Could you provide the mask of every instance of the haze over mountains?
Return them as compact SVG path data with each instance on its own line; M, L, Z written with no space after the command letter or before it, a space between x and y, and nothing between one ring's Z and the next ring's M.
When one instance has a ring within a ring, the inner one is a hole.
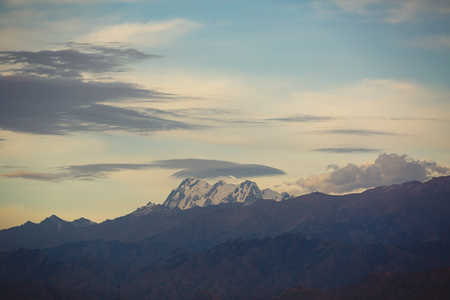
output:
M85 295L94 299L110 299L115 295L118 281L122 287L122 295L135 299L189 299L203 292L211 293L222 299L270 299L278 295L280 300L290 293L321 295L322 299L342 299L360 296L357 283L373 272L389 272L397 274L450 267L450 177L439 177L423 183L417 181L371 189L362 193L345 195L326 195L318 192L297 197L266 190L261 191L255 183L248 181L233 186L222 181L212 185L194 178L187 178L170 193L163 205L150 203L122 217L97 224L82 218L69 223L53 215L38 224L28 222L23 225L0 231L0 246L3 251L0 255L1 277L0 291L20 299L18 283L26 281L23 291L43 291L42 286L49 286L55 294ZM450 284L448 268L433 271L442 286ZM450 296L449 289L435 287L439 295ZM406 288L410 283L399 275L394 275ZM370 275L367 280L381 281ZM410 273L421 278L423 273Z

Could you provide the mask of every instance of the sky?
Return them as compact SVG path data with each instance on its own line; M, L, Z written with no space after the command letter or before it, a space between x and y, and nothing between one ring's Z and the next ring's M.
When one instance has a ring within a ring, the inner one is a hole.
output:
M448 0L313 0L309 1L279 0L218 1L141 0L0 0L0 229L21 225L27 221L38 222L53 214L69 221L82 217L98 222L122 216L150 202L160 204L185 177L195 177L212 182L223 180L235 184L249 179L263 188L298 195L318 191L331 194L358 192L368 188L414 180L425 181L436 176L450 175L450 4Z

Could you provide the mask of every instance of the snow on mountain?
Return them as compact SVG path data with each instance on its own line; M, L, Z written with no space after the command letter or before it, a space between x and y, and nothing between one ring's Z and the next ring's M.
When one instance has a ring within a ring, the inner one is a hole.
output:
M184 180L177 189L172 190L163 205L172 208L188 209L197 206L203 207L209 205L215 205L223 203L235 203L233 202L249 203L263 199L280 201L290 197L287 193L280 194L269 189L260 190L256 183L247 180L237 185L233 184L229 184L221 180L213 185L192 177Z
M150 213L154 210L157 205L151 202L148 202L148 204L144 206L138 208L133 212L130 215L137 217L145 215Z

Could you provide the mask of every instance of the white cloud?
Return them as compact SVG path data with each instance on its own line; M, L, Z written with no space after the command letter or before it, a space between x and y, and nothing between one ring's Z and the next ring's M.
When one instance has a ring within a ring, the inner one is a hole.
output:
M333 172L325 173L318 175L312 175L306 178L301 178L295 182L288 183L284 184L291 189L296 189L298 193L306 193L316 191L327 193L347 193L356 190L401 183L414 180L425 181L435 176L450 175L450 169L439 165L434 162L416 160L406 155L390 154L383 153L379 155L375 161L357 165L349 163L344 167L333 166Z
M85 35L75 38L74 40L82 42L91 42L95 43L102 42L114 42L131 43L135 45L153 46L165 44L180 36L200 27L200 24L181 18L171 20L158 22L138 23L125 23L100 27Z

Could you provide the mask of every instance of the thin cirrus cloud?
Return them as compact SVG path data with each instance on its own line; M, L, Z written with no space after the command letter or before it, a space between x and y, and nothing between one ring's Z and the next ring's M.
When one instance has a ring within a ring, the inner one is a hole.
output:
M399 135L399 134L392 132L386 131L368 130L360 129L362 130L354 129L331 129L333 130L328 130L318 131L318 133L331 134L355 135L366 136L377 136L382 135L395 136Z
M414 21L420 19L433 17L436 18L436 16L450 14L450 3L446 0L431 0L427 1L417 0L400 0L396 1L384 0L317 0L313 2L315 7L324 12L331 13L341 12L351 14L361 15L369 19L392 24L397 24Z
M25 51L0 51L0 66L9 67L9 75L0 77L0 129L36 134L64 135L73 132L98 132L115 130L144 133L166 130L183 129L194 130L202 127L162 117L164 112L139 110L134 108L120 107L109 104L139 99L149 101L165 101L174 99L174 95L142 88L132 84L121 82L84 81L84 74L99 75L123 71L126 64L156 57L130 48L97 46L90 44L69 44L67 50L29 52Z
M8 178L17 178L33 180L57 182L67 180L93 180L107 177L109 173L127 170L141 170L153 168L172 169L176 169L180 170L171 175L175 178L196 177L200 179L212 178L229 177L242 178L281 175L285 174L283 171L272 167L256 164L241 164L227 161L200 159L172 159L170 160L161 160L150 163L136 164L119 163L99 164L73 165L60 168L61 172L51 173L47 173L24 171L17 171L8 173L0 174L1 177Z
M6 4L11 6L26 5L42 3L63 4L90 4L94 3L113 2L135 2L139 0L6 0L5 3Z
M304 193L316 191L320 191L326 193L346 193L361 189L397 184L414 180L424 181L436 176L450 175L450 169L439 165L431 161L424 161L416 160L406 155L381 153L374 162L357 165L350 163L343 167L335 165L328 166L334 170L328 173L324 173L319 175L312 175L306 178L302 178L295 182L287 183L285 185L291 188L297 189L297 193Z
M296 116L285 117L275 118L265 119L268 121L276 121L290 123L294 123L315 122L322 122L335 120L337 117L328 116L310 115L294 115Z
M335 147L333 148L324 148L314 149L314 151L318 152L337 153L347 153L366 152L379 152L382 150L378 149L369 148L359 147Z
M157 22L137 23L126 23L104 26L96 29L85 35L77 37L76 40L95 43L102 42L112 42L131 43L135 45L139 45L154 46L168 43L178 37L201 27L201 24L181 18L177 18L175 19Z

